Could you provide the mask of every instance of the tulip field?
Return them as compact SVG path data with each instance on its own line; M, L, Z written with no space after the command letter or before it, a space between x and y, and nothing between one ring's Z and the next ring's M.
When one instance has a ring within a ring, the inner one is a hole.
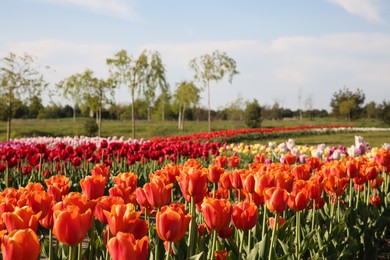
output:
M21 139L0 143L0 230L1 259L218 259L390 259L389 251L384 255L379 253L382 242L390 238L390 144L385 143L380 147L371 147L360 135L351 140L351 146L297 145L291 137L280 143L233 143L243 135L262 135L266 133L290 133L294 131L324 131L334 127L327 127L223 131L185 136L144 140L127 140L123 138L90 138L82 137Z

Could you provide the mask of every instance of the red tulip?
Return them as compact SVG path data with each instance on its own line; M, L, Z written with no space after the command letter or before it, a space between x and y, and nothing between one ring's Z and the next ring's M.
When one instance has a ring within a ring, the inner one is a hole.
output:
M112 196L101 196L97 201L94 213L95 217L103 224L107 224L108 223L106 218L104 214L104 210L111 212L111 209L113 205L120 204L124 204L124 200L120 197Z
M288 192L284 189L273 187L269 188L264 191L264 195L266 203L267 208L271 211L274 212L282 212L286 209L287 205L288 197Z
M279 216L278 222L278 226L279 228L283 226L285 224L286 220L281 216ZM275 225L275 219L274 217L270 217L269 219L269 223L271 230L273 230Z
M208 229L210 233L212 229L218 231L224 227L228 226L231 218L232 211L232 207L231 203L227 200L223 199L205 198L201 205L201 209L207 229Z
M86 235L92 224L93 217L94 217L91 209L89 209L84 212L81 211L80 208L74 205L68 205L67 207L61 210L54 210L53 215L54 218L53 233L58 240L62 243L72 246L80 243L85 239Z
M180 172L180 176L177 179L182 193L187 202L191 201L192 196L194 200L194 203L198 203L202 201L207 192L207 169L194 167L188 167L187 170Z
M141 212L135 211L135 208L133 204L129 203L130 204L121 204L113 205L110 211L103 211L106 218L112 235L116 236L118 232L130 233L134 235L137 240L148 234L148 225L146 221L139 219Z
M232 217L232 222L235 227L239 229L245 230L249 230L253 228L256 224L258 219L258 213L256 205L253 203L242 202L238 202L233 208Z
M38 238L36 234L33 230L28 228L29 229L21 229L15 230L11 232L7 235L1 236L1 243L2 259L7 260L23 260L38 259L40 252L40 246Z
M7 212L3 213L2 218L8 231L8 232L12 232L13 230L30 228L31 229L36 232L38 227L38 221L41 215L41 212L35 214L32 208L28 206L21 207L23 208L16 207L14 211L12 212Z
M146 183L143 188L145 192L146 197L150 206L154 208L161 208L161 207L166 205L170 202L171 198L171 192L173 187L173 183L167 185L160 179L155 179L149 183Z
M228 158L227 157L229 167L233 168L237 168L239 166L240 158L237 156L232 156Z
M165 241L174 242L176 243L181 240L184 236L189 227L189 224L191 220L192 216L185 212L184 208L178 204L171 204L170 206L166 206L162 207L160 211L157 213L156 220L156 225L157 233L160 238Z
M87 176L84 178L80 180L80 184L82 191L87 197L87 198L91 200L96 199L104 195L106 184L106 178L102 175L97 175L93 176Z
M110 255L113 260L131 259L135 259L146 260L148 256L148 238L149 237L145 236L140 239L136 239L133 234L121 232L118 232L116 236L111 238L107 244L107 247Z
M67 195L70 189L69 178L63 175L55 175L48 178L50 179L45 180L46 184L48 188L47 190L48 194L53 196L54 200L58 202L62 200L63 196Z

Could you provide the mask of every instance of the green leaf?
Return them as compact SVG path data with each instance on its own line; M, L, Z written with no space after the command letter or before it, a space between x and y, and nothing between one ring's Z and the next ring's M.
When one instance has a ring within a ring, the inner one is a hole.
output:
M194 255L188 258L188 260L200 260L203 254L203 252L198 253L200 254Z
M269 250L270 242L270 238L268 238L267 234L265 234L262 240L254 245L253 249L250 252L247 259L250 260L267 259Z

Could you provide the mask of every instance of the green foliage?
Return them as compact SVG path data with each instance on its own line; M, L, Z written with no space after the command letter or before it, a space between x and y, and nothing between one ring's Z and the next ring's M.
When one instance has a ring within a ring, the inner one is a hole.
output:
M380 114L379 116L382 121L387 125L390 126L390 102L386 101L382 101L384 102L380 105Z
M365 95L362 90L358 89L354 92L353 92L344 86L343 89L338 91L333 94L330 105L332 109L332 113L336 116L344 116L348 114L350 119L354 119L359 118L362 114L363 110L362 106L365 99Z
M261 116L261 108L256 99L255 98L252 102L247 104L245 111L245 123L248 127L253 128L257 128L261 126L262 119Z
M93 137L91 136L95 136L99 128L97 123L96 122L93 118L89 118L85 120L84 124L84 128L88 136Z

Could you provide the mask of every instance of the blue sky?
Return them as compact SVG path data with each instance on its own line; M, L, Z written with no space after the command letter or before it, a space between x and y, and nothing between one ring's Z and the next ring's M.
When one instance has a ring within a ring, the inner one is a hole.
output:
M232 85L225 81L211 84L211 103L213 108L226 107L239 97L245 100L257 99L261 105L271 105L277 102L283 107L294 109L311 107L330 110L329 104L333 94L345 86L354 91L359 87L366 95L366 102L374 101L380 103L385 100L390 101L390 1L386 0L249 0L245 1L229 0L201 0L193 1L163 0L0 0L0 57L5 57L10 51L18 54L27 53L36 57L38 64L51 66L52 70L43 72L51 87L57 82L75 73L82 73L87 68L93 70L97 77L108 77L108 68L105 61L123 48L136 57L145 49L159 52L165 65L167 79L173 92L177 83L183 80L191 80L194 76L187 63L192 59L217 50L224 51L237 62L237 68L240 74L233 78ZM129 103L130 95L127 88L119 88L116 95L116 103ZM201 105L207 106L205 90L202 94ZM56 96L55 102L69 103Z

